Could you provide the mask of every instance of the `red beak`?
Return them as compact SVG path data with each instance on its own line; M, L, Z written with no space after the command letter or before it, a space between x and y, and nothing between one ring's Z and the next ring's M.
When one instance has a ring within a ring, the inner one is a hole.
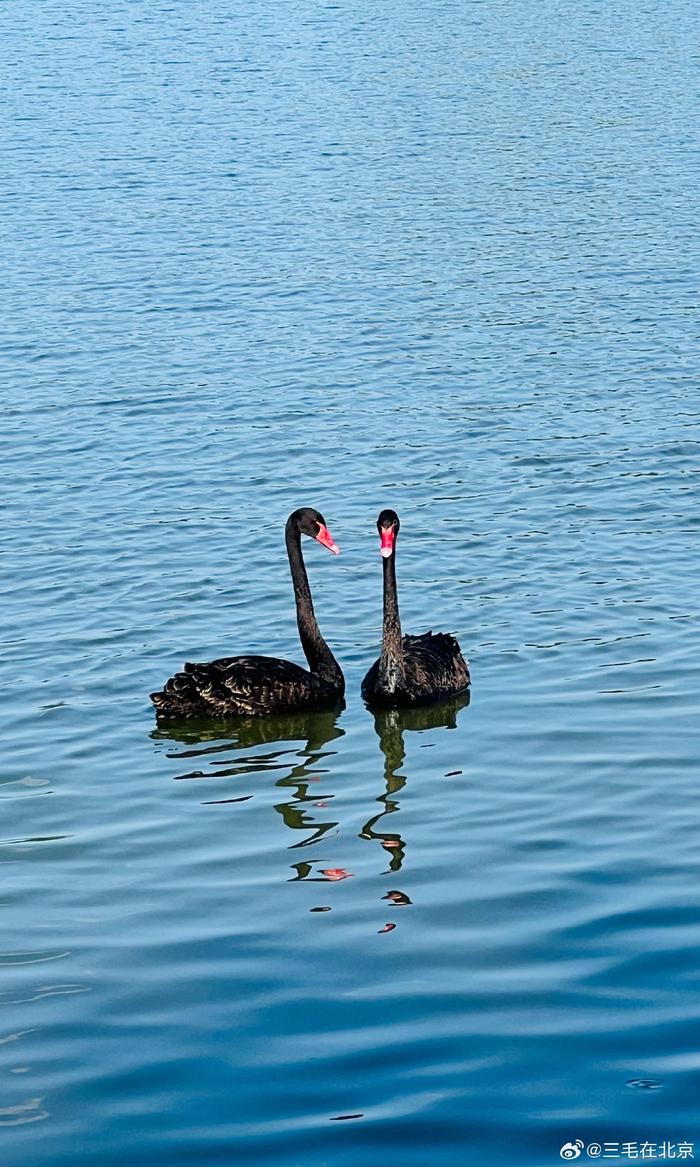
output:
M394 549L395 533L392 527L388 528L382 528L381 533L381 544L380 553L383 558L389 558L392 554Z
M329 531L323 524L319 524L319 529L318 533L315 537L317 541L326 547L335 554L340 554L340 550L332 538Z

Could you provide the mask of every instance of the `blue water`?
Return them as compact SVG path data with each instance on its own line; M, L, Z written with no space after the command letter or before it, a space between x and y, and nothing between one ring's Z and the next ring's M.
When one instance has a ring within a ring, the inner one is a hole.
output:
M258 1164L262 1167L355 1167L359 1164L548 1167L570 1141L700 1142L700 821L697 611L698 481L698 12L690 1L580 5L510 2L221 4L118 0L107 5L16 1L0 9L3 210L1 695L0 1149L11 1166ZM157 733L147 695L186 660L256 650L300 660L282 533L287 513L300 504L320 508L343 551L339 560L310 543L306 551L319 621L349 681L345 711L290 721ZM386 504L400 511L399 584L405 631L452 631L472 664L470 705L377 720L362 707L358 686L379 645L381 570L374 519Z

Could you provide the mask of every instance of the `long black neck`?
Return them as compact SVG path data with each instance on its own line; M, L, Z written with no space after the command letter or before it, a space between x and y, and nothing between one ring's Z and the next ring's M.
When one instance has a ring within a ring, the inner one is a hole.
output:
M395 567L396 551L395 544L391 555L383 559L383 634L382 647L379 664L378 683L385 692L393 693L404 678L404 659L398 602Z
M321 680L335 689L342 695L344 688L344 678L338 664L321 634L315 617L308 578L301 550L301 535L296 525L287 522L285 537L287 550L294 589L298 628L301 644L311 672Z

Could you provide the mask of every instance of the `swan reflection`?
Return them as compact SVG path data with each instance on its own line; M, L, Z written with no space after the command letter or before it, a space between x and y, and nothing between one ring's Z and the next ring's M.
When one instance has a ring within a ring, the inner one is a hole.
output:
M224 722L196 722L191 720L162 724L150 734L155 741L171 741L186 748L170 752L166 756L177 761L197 759L196 767L174 775L176 781L233 777L283 772L274 785L290 793L290 797L274 805L287 827L294 832L302 832L305 836L292 844L292 848L312 845L339 824L334 820L318 821L310 808L325 808L333 795L327 793L321 800L311 786L331 770L323 764L323 759L332 757L336 751L326 749L330 742L343 736L345 731L337 724L343 705L334 710L325 712L307 712L263 718L230 719ZM250 792L239 796L208 800L205 805L241 802L254 797ZM247 752L268 744L280 747L270 751ZM304 742L301 749L284 743ZM201 768L203 761L208 768Z
M166 757L174 761L177 768L172 777L177 782L204 782L210 796L201 805L245 803L259 794L269 799L270 785L252 787L250 777L271 774L277 796L270 804L294 838L287 846L291 850L311 848L322 840L339 834L339 821L333 818L333 792L317 789L320 781L338 772L336 743L346 734L338 722L343 705L331 712L306 712L262 718L238 718L219 722L190 720L160 724L150 735L154 741L166 744ZM383 875L402 871L408 844L390 817L400 810L399 797L408 780L403 770L406 753L404 733L456 727L458 712L469 703L469 692L442 703L405 710L377 710L373 723L383 758L383 789L375 801L375 811L364 824L358 838L379 844L388 857ZM327 853L311 852L290 865L293 873L289 882L338 882L350 878L354 872L336 864L345 860ZM395 886L382 897L398 907L411 905L411 898ZM219 779L247 780L247 786L224 784L221 798L214 795L211 784Z
M308 711L265 717L241 717L218 720L210 719L161 722L150 734L153 740L167 740L195 746L205 742L217 741L221 744L212 751L192 750L192 757L206 752L225 751L232 747L241 748L287 741L306 740L308 749L316 751L333 739L344 736L344 731L336 723L346 705L342 701L332 710L321 712ZM169 757L182 757L189 756L185 752Z
M360 838L378 841L390 856L387 873L399 871L402 867L406 852L406 843L398 831L387 830L388 824L382 820L399 810L399 803L396 797L406 784L406 776L399 772L404 763L406 750L403 736L405 731L422 731L442 727L456 729L458 712L469 704L470 695L468 690L448 700L431 705L400 710L377 710L374 715L374 723L384 760L384 790L375 800L382 805L382 809L368 820L360 833ZM398 904L405 903L402 892L391 892L386 896Z

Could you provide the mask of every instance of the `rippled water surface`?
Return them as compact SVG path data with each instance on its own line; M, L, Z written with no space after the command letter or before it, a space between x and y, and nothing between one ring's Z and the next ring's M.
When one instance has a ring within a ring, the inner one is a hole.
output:
M0 1147L11 1167L253 1163L273 1167L553 1165L565 1141L700 1141L700 820L697 619L698 478L698 14L690 0L589 6L522 0L353 3L16 2L1 9L5 308L1 341L3 490L0 1045ZM301 503L320 508L344 553L336 560L311 542L305 548L320 623L348 676L345 710L284 720L156 729L147 695L185 660L256 650L301 660L283 542L285 516ZM385 504L400 511L399 578L404 629L453 631L474 673L470 704L374 718L359 701L359 682L379 647L381 570L374 519Z

